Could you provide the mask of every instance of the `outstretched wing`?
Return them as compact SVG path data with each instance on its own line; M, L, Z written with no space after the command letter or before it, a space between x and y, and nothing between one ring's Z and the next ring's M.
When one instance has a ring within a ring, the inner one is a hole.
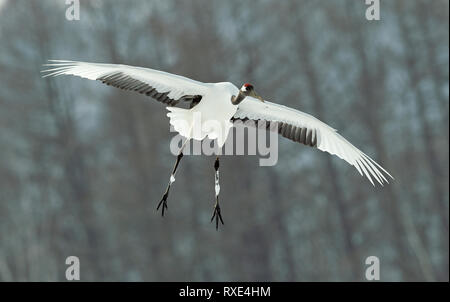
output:
M393 178L388 172L368 156L354 146L338 133L336 130L312 116L303 112L267 101L263 102L247 96L240 104L232 120L259 120L278 123L278 131L282 136L297 142L310 146L337 156L354 166L358 170L361 175L365 175L370 181L374 185L372 177L382 185L388 182L384 174Z
M207 88L207 84L184 77L161 71L146 68L115 64L105 64L71 61L53 60L49 60L49 64L44 64L50 68L42 71L44 77L64 75L73 75L92 80L98 80L106 84L126 90L132 90L151 97L170 106L174 106L181 101L189 101L193 103L198 103L201 98L206 92Z

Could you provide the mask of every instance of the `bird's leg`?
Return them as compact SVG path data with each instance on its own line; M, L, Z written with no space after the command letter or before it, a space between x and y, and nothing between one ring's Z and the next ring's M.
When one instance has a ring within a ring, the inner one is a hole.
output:
M222 224L224 224L221 214L220 210L219 201L220 186L219 181L219 158L217 155L214 166L215 172L215 194L216 198L215 203L213 214L211 219L211 223L216 217L216 230L218 230L219 221L219 219Z
M170 188L171 186L175 181L175 177L177 170L179 164L183 156L183 150L187 141L188 140L186 140L180 150L178 155L169 180L168 185L164 194L162 198L157 207L157 211L162 205L162 216L164 216L165 209L168 209L167 204L167 200L169 193Z

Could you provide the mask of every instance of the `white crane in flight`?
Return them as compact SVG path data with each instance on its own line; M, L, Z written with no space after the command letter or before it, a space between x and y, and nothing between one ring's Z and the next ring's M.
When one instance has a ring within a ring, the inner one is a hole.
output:
M336 130L312 116L294 109L266 101L256 93L253 86L247 83L239 89L230 82L210 83L204 83L166 72L145 68L114 64L104 64L72 61L50 60L47 69L42 71L44 77L64 75L73 75L92 80L97 80L109 85L123 89L135 91L146 95L166 104L169 111L167 115L170 119L170 123L179 134L186 138L179 152L165 192L156 209L162 208L162 216L167 208L167 200L170 188L174 181L176 172L183 155L183 149L189 139L202 140L207 136L211 139L217 139L218 146L222 147L234 122L238 120L245 120L264 121L277 124L279 134L294 141L310 146L337 156L356 168L361 175L365 175L374 186L374 180L382 185L388 182L386 176L393 178L386 170L340 135ZM217 230L219 221L223 224L219 203L219 157L217 156L214 164L215 172L215 188L216 194L214 210L211 221L215 220ZM203 127L204 123L211 120L216 121L222 127ZM185 102L189 102L189 109L174 107ZM193 117L198 113L202 114L200 119ZM196 127L202 131L193 131Z

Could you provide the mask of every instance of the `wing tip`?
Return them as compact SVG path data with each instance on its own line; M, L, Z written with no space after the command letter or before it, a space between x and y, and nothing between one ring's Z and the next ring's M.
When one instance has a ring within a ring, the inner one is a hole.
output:
M388 185L390 184L390 181L386 178L385 178L383 174L380 174L384 177L382 178L384 179L378 180L379 185L381 185L381 187L385 187L383 186ZM392 180L396 180L395 179L393 176L386 172L386 173Z
M51 77L57 76L63 74L72 67L76 65L77 61L63 60L49 59L48 62L50 62L51 63L41 64L48 69L41 70L40 73L42 73L42 78Z

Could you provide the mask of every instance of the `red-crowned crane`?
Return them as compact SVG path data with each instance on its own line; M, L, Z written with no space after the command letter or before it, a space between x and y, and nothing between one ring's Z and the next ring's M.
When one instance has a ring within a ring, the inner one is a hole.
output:
M167 115L170 119L170 123L179 134L186 138L179 152L165 192L157 207L162 209L162 216L167 208L167 200L170 188L174 181L176 172L183 155L183 149L189 139L202 140L206 137L217 140L218 146L222 147L234 122L238 120L247 120L276 122L280 134L284 137L335 155L352 165L374 185L373 177L380 185L388 182L386 176L393 178L386 170L340 135L336 130L312 116L297 110L266 101L257 94L251 84L246 83L239 89L230 82L210 83L205 83L165 72L146 68L123 65L91 63L72 61L50 60L49 69L43 71L44 77L64 75L73 75L92 80L96 80L122 89L135 91L146 95L166 104L169 111ZM217 229L219 221L223 224L219 203L219 157L217 156L214 164L215 172L215 188L216 194L214 210L211 221L215 220ZM206 122L211 120L215 121L222 127L204 127ZM190 109L174 107L183 102L190 102ZM202 118L194 118L199 112Z

